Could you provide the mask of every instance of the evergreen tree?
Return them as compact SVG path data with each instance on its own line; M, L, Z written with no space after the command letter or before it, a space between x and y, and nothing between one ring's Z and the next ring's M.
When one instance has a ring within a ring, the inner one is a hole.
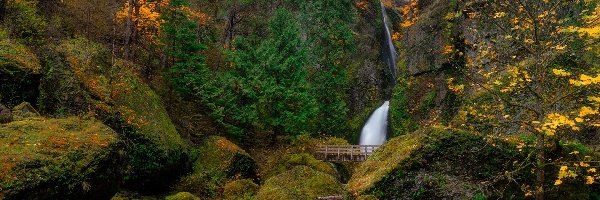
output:
M184 97L191 97L204 90L208 87L207 79L209 72L205 65L203 56L199 53L207 47L199 43L197 31L198 29L198 23L190 19L185 12L183 8L188 7L189 3L185 0L171 0L170 5L162 15L164 22L162 25L161 37L162 47L167 58L167 65L172 66L167 71L170 81L177 92Z
M317 120L318 130L327 134L336 134L345 133L349 130L348 117L348 108L345 101L346 95L348 78L347 69L349 57L354 52L355 48L351 27L356 17L353 1L349 0L327 1L329 0L310 0L300 2L302 22L304 22L304 34L307 35L308 51L309 60L312 67L310 77L311 84L314 88L314 95L318 102L320 108L320 112Z
M231 80L230 86L236 97L236 105L231 116L243 124L250 124L256 128L273 131L279 134L293 135L314 130L310 122L319 111L307 80L308 73L306 68L307 60L305 45L300 36L300 28L297 20L292 13L284 9L280 9L276 13L269 26L270 36L255 49L242 42L238 42L237 49L232 55L232 59L236 66L228 75L228 79Z

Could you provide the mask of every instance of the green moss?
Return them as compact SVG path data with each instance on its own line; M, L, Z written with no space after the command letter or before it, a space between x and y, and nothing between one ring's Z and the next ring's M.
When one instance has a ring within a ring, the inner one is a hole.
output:
M186 192L179 192L179 193L165 197L165 200L200 200L200 198L193 195L193 194Z
M36 55L28 48L24 45L14 41L8 38L8 34L4 30L0 29L0 74L28 73L36 74L40 73L41 67L40 63Z
M202 145L197 148L198 152L198 157L193 166L193 171L191 175L185 177L178 183L177 190L182 191L187 191L200 196L215 197L219 195L222 188L225 183L232 180L248 178L252 179L256 178L257 165L253 158L242 149L224 137L210 137L204 141Z
M289 170L297 166L301 166L301 165L310 167L314 170L328 174L337 177L337 173L331 164L318 160L311 155L307 153L303 153L301 154L294 154L286 156L282 161L284 161L280 163L265 177L270 177Z
M249 179L240 179L242 180L238 180L231 182L227 183L224 187L224 199L231 200L246 200L251 199L252 196L258 191L259 187L256 183Z
M348 183L348 188L354 195L366 193L365 192L373 187L375 183L380 181L393 170L403 161L409 158L415 149L419 148L422 143L423 135L419 134L411 134L400 136L389 141L384 145L379 148L379 149L357 168Z
M116 162L119 156L115 155L118 150L116 133L112 129L93 119L72 118L60 119L30 118L0 126L0 172L0 198L13 199L30 199L43 196L50 199L57 198L84 198L88 195L113 195L109 193L119 184L119 168L123 166Z
M256 197L258 199L270 200L271 199L275 200L284 199L315 199L318 197L328 196L347 195L340 183L338 183L334 177L328 174L317 171L307 166L296 166L290 170L270 178L266 180L264 184L261 187Z

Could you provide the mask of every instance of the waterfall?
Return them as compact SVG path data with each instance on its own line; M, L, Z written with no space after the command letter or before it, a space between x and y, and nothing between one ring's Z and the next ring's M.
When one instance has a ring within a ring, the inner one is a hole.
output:
M386 139L388 124L387 120L388 122L389 101L386 101L383 105L376 110L374 112L370 117L363 128L361 132L360 145L380 145L384 143Z
M382 106L375 110L366 123L361 132L360 141L359 145L380 145L384 143L386 139L387 135L388 123L389 101L386 101ZM393 43L389 27L388 26L388 18L383 1L380 2L384 28L385 30L385 44L383 47L383 51L382 55L384 60L390 69L392 82L392 87L396 82L396 62L398 56Z
M394 46L390 30L388 26L388 18L383 1L380 1L384 28L385 30L385 44L383 50L383 58L390 70L391 74L392 84L395 85L396 81L396 66L398 54L397 53Z

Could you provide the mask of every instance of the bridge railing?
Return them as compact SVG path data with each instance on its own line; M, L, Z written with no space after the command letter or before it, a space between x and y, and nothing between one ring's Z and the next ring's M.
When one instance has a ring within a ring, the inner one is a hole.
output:
M358 162L365 161L380 145L319 145L315 153L317 159L321 160L330 161L345 161Z

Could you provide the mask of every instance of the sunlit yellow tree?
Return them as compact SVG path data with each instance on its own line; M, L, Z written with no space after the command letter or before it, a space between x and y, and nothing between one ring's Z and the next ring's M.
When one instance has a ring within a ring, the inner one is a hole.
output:
M489 132L500 134L509 133L525 133L535 136L535 187L532 192L537 199L544 199L545 184L544 170L548 164L558 164L544 156L547 148L558 141L562 132L577 132L585 128L600 127L599 115L600 95L600 71L598 59L599 21L598 0L473 0L467 2L466 16L469 26L466 31L466 45L471 51L467 53L467 62L465 73L473 95L482 97L467 106L462 115L482 124L464 124L474 128L485 129ZM585 161L578 161L576 167L585 168L586 184L594 184L599 178L595 168ZM555 185L560 185L564 179L578 175L567 166L563 166Z

